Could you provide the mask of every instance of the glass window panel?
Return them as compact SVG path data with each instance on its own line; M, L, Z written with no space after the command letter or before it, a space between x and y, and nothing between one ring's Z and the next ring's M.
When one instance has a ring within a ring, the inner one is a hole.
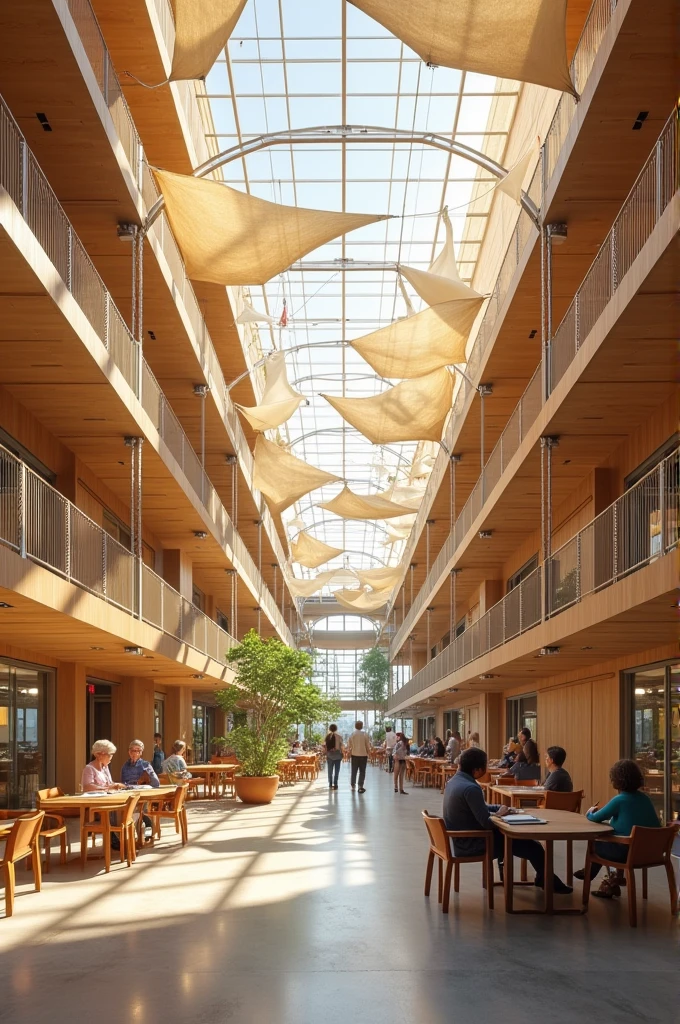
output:
M665 778L664 762L665 756L665 668L658 668L634 673L633 702L633 756L642 771L645 780L644 787L654 804L661 820L664 816L664 800Z

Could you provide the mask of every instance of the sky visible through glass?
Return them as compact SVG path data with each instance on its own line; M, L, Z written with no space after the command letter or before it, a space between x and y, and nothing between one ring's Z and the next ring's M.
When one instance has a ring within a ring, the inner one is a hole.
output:
M309 400L280 431L295 456L344 478L356 493L371 494L386 490L392 478L406 483L416 443L375 447L352 428L320 397L320 392L357 398L378 394L395 382L382 381L354 350L342 344L407 315L395 272L380 265L397 261L426 270L443 241L442 206L449 206L461 279L470 282L486 227L494 178L467 160L420 144L337 143L277 145L223 166L224 179L228 184L270 201L313 208L396 215L393 219L368 226L324 246L263 287L251 288L251 304L279 319L286 301L288 326L260 329L264 350L301 348L286 359L290 383ZM330 125L361 125L436 133L482 151L502 163L517 98L517 83L444 68L432 68L375 22L343 0L249 0L225 52L207 77L206 91L220 151L270 132ZM314 492L284 514L284 521L300 516L312 536L348 551L344 561L355 568L375 568L398 562L403 544L384 546L386 523L344 521L314 506L339 492L337 483ZM373 262L379 266L351 269L337 260ZM295 565L295 574L307 578L317 573ZM422 301L408 289L415 310L422 309Z

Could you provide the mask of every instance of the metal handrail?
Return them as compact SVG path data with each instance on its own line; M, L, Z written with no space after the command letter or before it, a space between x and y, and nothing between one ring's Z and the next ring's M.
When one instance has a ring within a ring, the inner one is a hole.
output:
M400 703L520 635L542 621L542 579L546 590L546 617L551 618L593 593L600 591L674 550L680 538L680 446L658 465L563 545L543 565L539 566L399 689L392 696Z
M228 663L225 653L238 642L143 563L141 567L141 594L139 588L139 559L5 447L0 445L0 542L24 557L44 567L82 589L174 636L224 665ZM153 585L163 594L159 613L154 614ZM178 609L174 619L162 610L173 603Z

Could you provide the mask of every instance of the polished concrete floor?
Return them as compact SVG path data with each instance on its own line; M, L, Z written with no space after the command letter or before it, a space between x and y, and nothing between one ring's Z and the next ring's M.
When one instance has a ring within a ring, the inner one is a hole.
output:
M389 776L369 768L366 794L351 793L344 765L339 792L328 792L324 778L281 790L270 807L245 807L234 802L196 802L190 809L190 844L182 850L170 829L155 850L141 854L132 869L117 864L108 877L97 860L82 874L78 864L52 868L40 895L21 884L12 920L0 918L0 1021L15 1024L105 1022L287 1024L313 1021L382 1024L407 1021L524 1024L535 1018L543 1024L680 1021L680 929L670 916L663 872L652 872L649 905L642 910L638 930L628 928L625 897L618 903L592 901L588 917L506 916L499 896L496 911L485 910L478 865L463 867L461 893L453 898L448 918L422 892L427 845L420 810L440 811L442 797L434 790L412 790L407 797L394 796ZM520 891L517 904L529 906L538 898L535 889Z

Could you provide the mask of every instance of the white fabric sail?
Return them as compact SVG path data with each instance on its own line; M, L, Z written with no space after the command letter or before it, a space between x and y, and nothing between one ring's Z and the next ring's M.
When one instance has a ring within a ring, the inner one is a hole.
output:
M305 399L290 386L287 378L284 352L279 351L272 354L265 363L266 382L261 401L256 407L246 407L235 403L236 407L244 416L255 431L263 431L276 428L288 420Z
M268 315L268 314L257 311L248 301L243 300L242 304L243 308L236 318L236 323L240 324L255 323L266 323L274 326L277 322L275 318Z
M356 228L385 219L381 216L314 210L273 203L237 190L216 181L154 169L154 173L165 202L165 212L184 259L189 278L222 285L244 285L263 284L285 270L295 261L325 243Z
M410 535L412 527L394 527L388 525L386 533L386 538L384 542L384 546L389 547L406 539Z
M409 484L400 484L393 487L391 495L392 500L404 506L417 510L422 502L425 492L425 480L422 485L413 483Z
M418 295L430 306L449 302L456 299L478 299L481 305L482 297L473 289L462 282L457 268L453 238L453 230L448 213L445 208L442 214L445 231L445 240L442 249L427 271L420 270L399 264L399 271L412 286Z
M171 0L175 29L175 38L170 77L171 81L205 78L227 43L246 4L246 0Z
M253 485L265 495L272 511L280 513L305 494L330 482L339 482L340 478L332 474L310 466L259 434L256 441L253 462Z
M355 574L362 586L369 586L376 591L390 591L402 579L403 571L401 566L362 571L355 569Z
M534 142L499 182L496 187L496 191L506 194L519 205L521 202L522 186L532 161L536 160L540 146L540 141L537 136Z
M566 38L567 0L465 0L349 0L352 4L377 21L414 51L429 64L531 83L574 94L567 61Z
M351 491L346 485L341 492L330 501L318 504L318 507L347 519L372 520L387 519L402 516L409 511L406 507L393 502L382 494L367 496L358 495Z
M466 346L472 326L484 300L475 296L465 299L456 299L432 306L411 317L396 321L388 326L354 340L350 343L380 376L391 379L410 379L426 375L445 366L466 361Z
M375 612L387 604L389 593L386 591L379 591L351 590L343 589L335 592L334 597L343 606L355 611L366 612Z
M444 368L413 380L407 380L374 397L358 399L323 396L340 415L374 444L386 444L401 441L441 440L444 425L451 409L455 374Z
M295 577L288 577L287 581L291 594L298 597L307 597L311 596L320 590L336 575L336 570L330 570L323 573L319 573L313 580L302 580Z
M291 554L294 561L308 568L316 568L333 558L342 554L344 550L330 546L305 532L301 532L295 542L291 542Z

